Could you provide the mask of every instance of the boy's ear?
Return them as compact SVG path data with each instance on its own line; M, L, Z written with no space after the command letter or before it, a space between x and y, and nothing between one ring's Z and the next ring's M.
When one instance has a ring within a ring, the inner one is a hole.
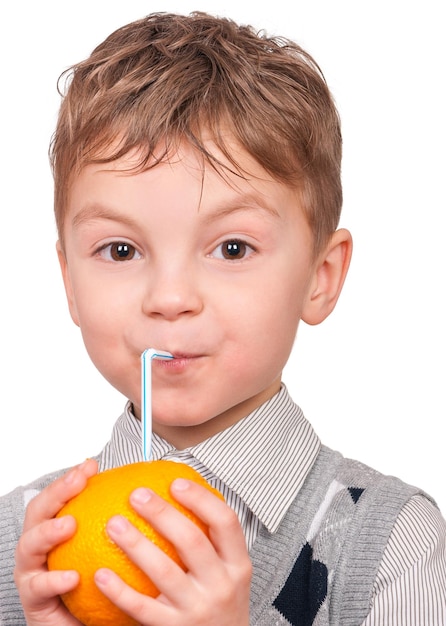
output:
M345 229L339 229L333 235L324 250L319 256L316 263L306 303L304 307L302 318L307 324L314 325L321 323L333 311L343 286L350 263L352 251L352 239L350 233Z
M56 248L63 279L70 314L74 323L79 327L79 323L71 281L69 274L67 260L60 241L57 241Z

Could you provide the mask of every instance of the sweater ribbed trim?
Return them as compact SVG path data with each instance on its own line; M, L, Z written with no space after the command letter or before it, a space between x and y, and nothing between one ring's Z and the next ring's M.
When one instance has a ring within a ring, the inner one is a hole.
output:
M342 624L342 626L357 626L367 617L373 602L373 587L384 551L397 518L402 508L412 496L422 492L416 487L409 485L394 477L380 475L357 462L346 460L343 464L343 471L340 478L346 484L356 484L358 470L371 474L369 483L364 493L364 498L349 528L345 543L337 569L332 591L330 624Z

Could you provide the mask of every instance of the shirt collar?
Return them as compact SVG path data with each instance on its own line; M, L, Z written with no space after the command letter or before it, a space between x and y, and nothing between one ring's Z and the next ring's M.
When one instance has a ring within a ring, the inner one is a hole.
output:
M300 489L320 449L319 439L300 409L291 399L283 385L281 390L272 398L245 418L233 426L209 439L191 448L191 453L195 456L236 493L270 531L274 532Z
M219 479L235 492L270 532L274 532L303 484L320 450L320 440L298 406L292 400L286 388L283 384L281 390L272 398L233 426L196 445L189 448L188 452L205 466ZM133 416L129 402L125 411L115 427L111 443L116 461L120 464L142 460L141 425ZM174 452L176 448L154 433L153 440L153 459L159 459Z

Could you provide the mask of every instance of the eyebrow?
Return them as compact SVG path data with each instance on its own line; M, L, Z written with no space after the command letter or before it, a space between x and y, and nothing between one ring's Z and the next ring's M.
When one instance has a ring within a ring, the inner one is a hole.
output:
M280 215L277 210L265 203L259 203L256 197L250 194L244 194L235 198L231 202L226 202L208 214L203 216L203 221L207 223L211 223L230 215L240 212L257 211L263 212L277 219ZM110 207L95 202L86 205L75 214L72 220L72 224L73 228L77 228L82 225L95 220L106 220L115 221L133 228L138 227L137 221L121 212L117 211Z
M131 227L136 227L137 225L136 221L130 217L109 207L105 207L99 203L94 203L86 205L75 214L72 220L72 225L74 229L84 224L97 219L116 221Z
M212 222L224 217L238 212L257 211L263 212L277 219L281 216L276 209L262 202L259 202L256 196L249 194L245 194L238 196L229 202L225 202L207 215L204 216L204 221L208 222Z

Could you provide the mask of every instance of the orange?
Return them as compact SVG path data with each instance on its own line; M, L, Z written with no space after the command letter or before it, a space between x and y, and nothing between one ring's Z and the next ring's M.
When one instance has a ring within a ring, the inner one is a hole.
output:
M67 609L86 626L134 626L138 623L125 614L107 599L96 586L93 577L97 569L104 567L112 569L129 585L143 594L154 597L160 593L147 575L140 570L108 536L105 527L108 520L115 514L123 515L185 570L173 546L157 532L129 505L129 495L137 487L149 487L191 519L207 534L209 529L199 519L173 499L169 492L170 483L176 478L182 477L204 485L221 498L221 494L211 487L200 474L186 464L163 460L136 463L105 471L90 478L86 488L63 507L57 516L73 515L77 522L77 530L73 537L53 549L48 556L48 566L50 570L77 570L81 577L77 587L62 597Z

